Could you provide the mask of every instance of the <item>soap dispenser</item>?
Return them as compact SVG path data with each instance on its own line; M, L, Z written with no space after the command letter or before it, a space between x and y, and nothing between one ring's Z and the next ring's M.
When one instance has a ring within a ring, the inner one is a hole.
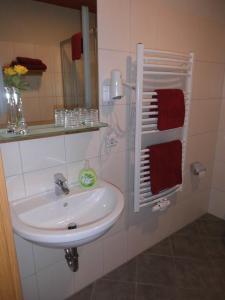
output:
M96 173L94 169L90 168L88 159L87 161L86 159L84 168L80 171L79 176L79 182L81 187L86 189L91 188L95 186L97 182L97 178Z

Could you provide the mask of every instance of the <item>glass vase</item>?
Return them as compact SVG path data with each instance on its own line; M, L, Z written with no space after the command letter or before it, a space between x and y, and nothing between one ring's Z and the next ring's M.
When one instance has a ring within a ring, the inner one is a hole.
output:
M17 108L17 114L16 133L19 134L27 134L28 130L26 122L24 117L23 104L21 95L21 91L17 88L13 87L13 96L15 100Z
M7 125L7 132L10 133L15 133L17 125L17 107L15 99L13 96L13 91L11 87L5 87L5 93L7 101L8 118Z
M21 93L19 89L15 87L5 87L5 92L8 105L8 118L7 131L8 133L21 134L27 134L28 131L26 122L24 117L23 106L21 95Z

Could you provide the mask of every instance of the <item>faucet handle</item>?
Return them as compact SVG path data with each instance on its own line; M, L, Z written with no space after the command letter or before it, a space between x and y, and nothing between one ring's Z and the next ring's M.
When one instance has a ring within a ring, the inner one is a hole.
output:
M55 183L59 182L63 182L62 183L67 181L67 180L62 173L58 173L54 174L54 179Z

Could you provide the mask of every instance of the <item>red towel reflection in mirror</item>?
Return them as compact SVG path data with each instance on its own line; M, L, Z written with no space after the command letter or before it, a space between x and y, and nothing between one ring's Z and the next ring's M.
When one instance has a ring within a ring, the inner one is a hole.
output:
M83 44L82 33L80 32L75 34L71 37L71 44L72 54L72 58L73 62L75 60L79 60L81 57L82 52L83 54Z

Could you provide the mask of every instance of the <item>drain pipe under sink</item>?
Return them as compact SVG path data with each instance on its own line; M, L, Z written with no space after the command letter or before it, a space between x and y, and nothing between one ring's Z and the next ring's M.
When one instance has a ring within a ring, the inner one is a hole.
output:
M70 268L72 272L74 272L78 271L79 267L79 256L77 251L77 247L72 247L74 248L68 248L64 249L65 253L65 258L69 267ZM68 230L76 229L77 228L77 224L73 223L70 223L68 226Z

